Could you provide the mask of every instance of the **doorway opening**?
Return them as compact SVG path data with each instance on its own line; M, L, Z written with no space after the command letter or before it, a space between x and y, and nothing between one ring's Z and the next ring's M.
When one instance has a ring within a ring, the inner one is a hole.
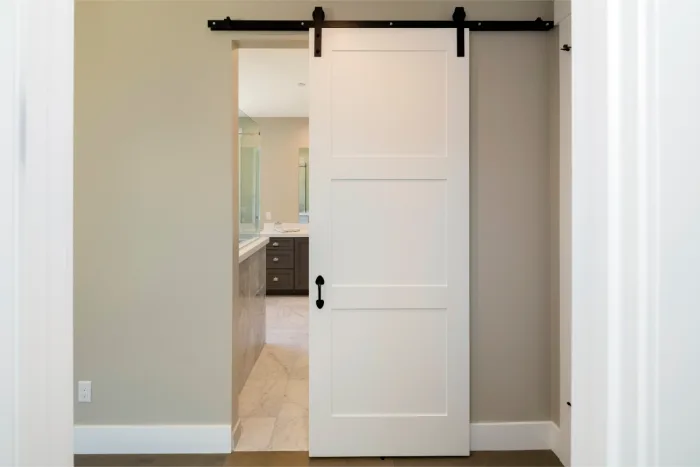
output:
M309 266L309 147L308 48L243 48L238 49L239 174L240 248L258 248L239 263L240 316L234 322L237 350L234 354L235 394L240 425L235 436L239 436L234 448L236 452L285 451L308 451L309 445Z
M309 427L310 453L313 457L355 455L470 455L469 370L469 333L470 282L469 197L470 106L468 40L460 20L444 24L397 24L405 30L398 32L372 21L373 30L335 23L323 35L322 49L320 28L315 14L311 68L315 93L311 100L314 117L312 152L323 156L311 159L315 233L312 275L318 275L318 309L324 308L320 290L325 283L331 296L326 311L310 314L314 368L311 377L314 399ZM265 259L267 279L272 278L278 292L296 290L299 273L282 271L298 260L297 241L280 236L272 244L274 255ZM275 235L299 232L301 227L286 227L264 208L260 209ZM281 413L267 414L273 418L263 425L272 433L264 447L274 449L274 435ZM552 25L539 19L526 25L529 30L548 30ZM273 381L252 392L255 399L263 401ZM288 371L281 400L290 400ZM415 212L424 213L423 222L416 222ZM431 115L428 121L413 118L417 115ZM263 146L261 160L264 165L268 153ZM262 130L262 141L266 144L268 133ZM240 396L245 399L245 384Z

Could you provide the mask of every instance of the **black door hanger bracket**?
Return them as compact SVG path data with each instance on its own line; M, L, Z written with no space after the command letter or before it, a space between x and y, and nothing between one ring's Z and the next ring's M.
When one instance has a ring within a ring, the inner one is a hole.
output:
M322 30L324 23L325 17L325 13L322 7L315 7L312 15L313 19L314 29L314 57L322 57Z

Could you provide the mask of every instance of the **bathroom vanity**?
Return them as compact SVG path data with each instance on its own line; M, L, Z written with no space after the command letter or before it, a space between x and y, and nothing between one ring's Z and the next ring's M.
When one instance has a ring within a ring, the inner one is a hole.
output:
M263 230L260 235L269 237L269 242L266 247L266 278L268 295L308 295L309 289L309 245L308 230L304 226L296 232L281 232L274 230Z
M267 279L267 295L274 295L308 295L309 287L308 283L309 269L309 237L271 237L267 247L266 275Z

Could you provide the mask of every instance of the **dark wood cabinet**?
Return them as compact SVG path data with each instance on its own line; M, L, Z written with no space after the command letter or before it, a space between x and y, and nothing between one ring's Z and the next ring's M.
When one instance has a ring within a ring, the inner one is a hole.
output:
M295 290L302 290L308 293L309 287L309 240L307 236L306 238L295 238Z
M309 269L309 237L272 237L268 243L266 264L267 268L267 295L308 295L309 287L308 283Z

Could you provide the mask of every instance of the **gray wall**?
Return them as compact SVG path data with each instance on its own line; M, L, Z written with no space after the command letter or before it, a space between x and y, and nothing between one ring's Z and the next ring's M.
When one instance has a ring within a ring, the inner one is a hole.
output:
M286 2L98 2L76 4L75 378L93 380L93 403L76 405L76 424L232 423L232 305L234 289L232 138L235 104L232 97L231 34L208 32L206 19L229 16L252 19L308 17L316 3ZM472 259L472 421L551 420L550 204L549 170L548 35L538 33L474 33L472 37ZM450 3L347 2L326 4L327 18L449 19L455 4ZM482 19L552 17L551 1L515 2L465 2L469 16Z

